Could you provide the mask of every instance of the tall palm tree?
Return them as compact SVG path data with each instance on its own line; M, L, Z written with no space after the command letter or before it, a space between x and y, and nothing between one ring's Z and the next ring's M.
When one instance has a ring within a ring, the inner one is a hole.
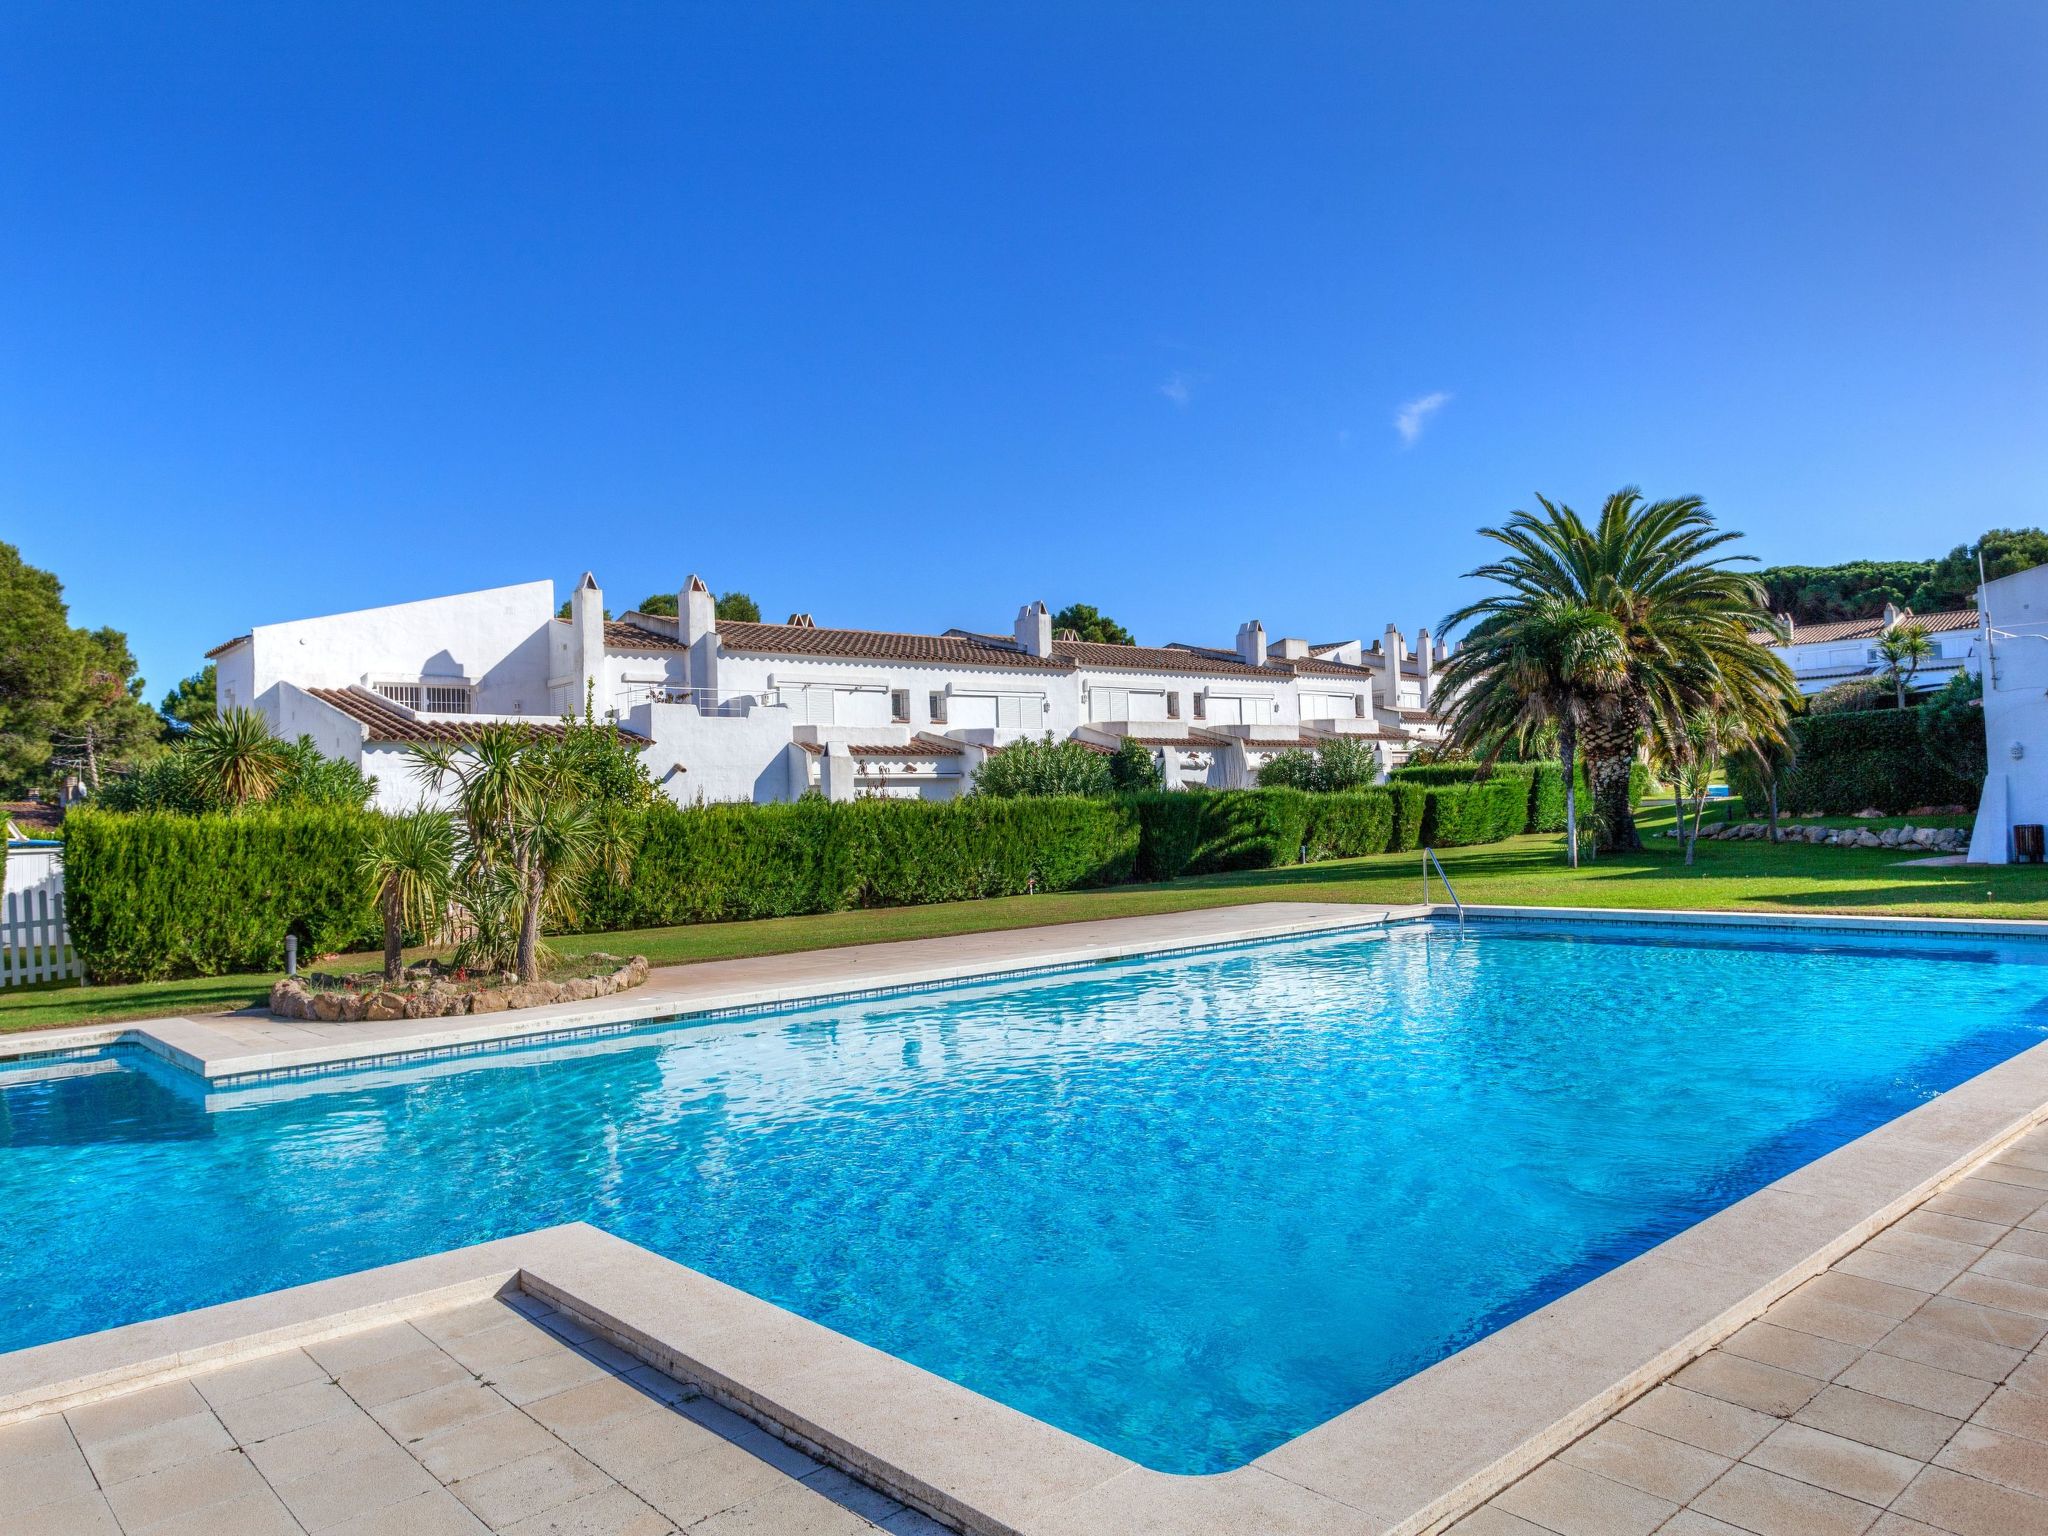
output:
M1904 709L1907 689L1922 664L1935 654L1935 646L1924 628L1911 622L1901 622L1885 633L1875 646L1880 660L1884 663L1882 677L1894 688L1896 708Z
M288 766L286 751L259 712L239 706L193 727L184 747L201 783L212 799L233 809L270 798Z
M359 872L376 892L385 931L384 979L397 982L403 973L402 938L407 929L430 935L440 930L453 888L455 841L452 819L444 812L421 810L410 815L382 817L360 859Z
M1581 725L1597 697L1625 684L1627 651L1620 628L1608 615L1562 597L1509 593L1485 599L1454 616L1454 621L1480 619L1439 675L1437 696L1450 699L1445 719L1450 741L1491 761L1504 750L1529 751L1547 730L1553 730L1565 787L1567 860L1574 868L1578 863L1577 743Z
M452 786L458 829L458 869L465 888L475 888L496 905L509 885L520 918L515 965L521 981L538 980L542 921L569 913L580 879L599 862L615 866L623 855L624 830L617 818L602 816L589 800L589 786L573 755L515 725L496 721L481 727L472 740L458 745L421 745L413 748L415 774L436 794Z
M1642 847L1628 802L1629 777L1641 739L1654 720L1667 722L1675 735L1688 714L1712 702L1756 721L1781 720L1796 693L1789 668L1751 634L1770 627L1761 587L1752 577L1727 568L1740 557L1713 553L1740 535L1719 530L1697 496L1648 503L1633 487L1608 496L1598 518L1590 524L1568 506L1538 497L1541 515L1517 510L1502 527L1480 530L1508 552L1468 574L1499 582L1507 591L1453 614L1447 625L1548 598L1590 609L1613 621L1626 651L1622 684L1592 696L1578 733L1600 822L1602 851Z

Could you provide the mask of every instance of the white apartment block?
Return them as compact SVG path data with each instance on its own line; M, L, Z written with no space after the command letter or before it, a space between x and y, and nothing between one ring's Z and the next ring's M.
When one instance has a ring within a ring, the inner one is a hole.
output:
M1786 636L1781 639L1760 631L1754 638L1769 645L1791 667L1802 694L1811 695L1848 680L1877 675L1884 666L1876 644L1894 628L1908 624L1927 632L1935 653L1918 667L1911 686L1916 692L1940 687L1959 671L1977 673L1979 615L1975 608L1920 614L1888 604L1881 617L1812 624L1794 624L1789 615L1778 616Z
M1385 770L1441 736L1430 685L1447 652L1424 628L1412 652L1393 625L1374 643L1270 640L1257 620L1241 625L1234 646L1111 646L1056 634L1044 603L1025 604L1010 632L897 633L820 627L804 614L778 624L719 621L709 587L693 575L680 590L677 617L633 613L607 620L597 581L586 573L559 619L553 584L543 581L258 627L214 649L219 707L255 707L287 739L308 734L324 754L354 762L377 779L379 804L401 810L422 800L409 749L419 742L460 743L484 720L511 720L545 733L590 703L639 743L652 778L676 802L788 801L814 790L828 797L947 798L965 791L990 750L1025 736L1075 739L1105 752L1132 736L1151 748L1169 786L1245 787L1277 752L1348 736L1368 739Z

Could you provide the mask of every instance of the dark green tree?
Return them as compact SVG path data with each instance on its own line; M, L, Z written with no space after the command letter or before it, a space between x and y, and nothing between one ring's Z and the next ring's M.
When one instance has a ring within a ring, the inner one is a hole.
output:
M184 678L166 694L157 707L166 739L180 738L195 725L215 717L217 664L209 660L199 671Z
M718 595L715 604L716 617L721 621L736 622L760 622L760 610L758 604L747 593L735 591ZM678 612L678 598L675 592L649 594L637 606L637 611L652 616L675 617Z
M976 774L974 793L998 797L1107 796L1114 791L1109 756L1076 740L1056 741L1049 732L1040 740L1023 738L991 753Z
M1125 737L1116 752L1108 761L1114 789L1121 794L1161 789L1164 775L1154 757L1153 749L1130 737Z
M1129 646L1136 643L1130 631L1089 604L1071 603L1057 613L1052 621L1055 633L1065 630L1073 632L1080 641L1094 643Z

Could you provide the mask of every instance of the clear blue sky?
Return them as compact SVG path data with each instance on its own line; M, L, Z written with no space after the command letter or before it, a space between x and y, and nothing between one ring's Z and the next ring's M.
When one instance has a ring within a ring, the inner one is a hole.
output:
M1701 495L1769 561L1936 554L1990 526L2048 521L2048 4L1132 4L156 5L12 0L0 14L0 530L65 579L77 621L129 630L156 693L249 623L595 568L617 608L694 571L830 625L1003 628L1025 599L1094 601L1149 640L1228 640L1244 617L1317 640L1433 620L1460 599L1478 528L1542 491L1586 506L1620 483Z

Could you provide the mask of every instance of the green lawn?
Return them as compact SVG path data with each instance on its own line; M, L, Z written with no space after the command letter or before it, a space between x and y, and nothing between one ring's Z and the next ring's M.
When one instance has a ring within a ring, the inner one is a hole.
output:
M1699 844L1696 866L1686 869L1676 842L1655 835L1670 825L1670 808L1645 804L1640 822L1651 845L1643 854L1605 858L1573 872L1562 867L1557 836L1525 836L1498 845L1445 851L1440 858L1466 903L1870 913L1947 917L2048 918L2048 867L1910 867L1903 852L1741 842ZM1289 868L1094 891L560 938L552 942L565 955L602 949L670 964L1262 901L1309 900L1393 904L1420 898L1419 855L1403 853ZM103 987L56 985L0 993L0 1032L169 1014L228 1011L263 1000L272 977L253 975ZM344 968L373 967L376 955L349 956Z

